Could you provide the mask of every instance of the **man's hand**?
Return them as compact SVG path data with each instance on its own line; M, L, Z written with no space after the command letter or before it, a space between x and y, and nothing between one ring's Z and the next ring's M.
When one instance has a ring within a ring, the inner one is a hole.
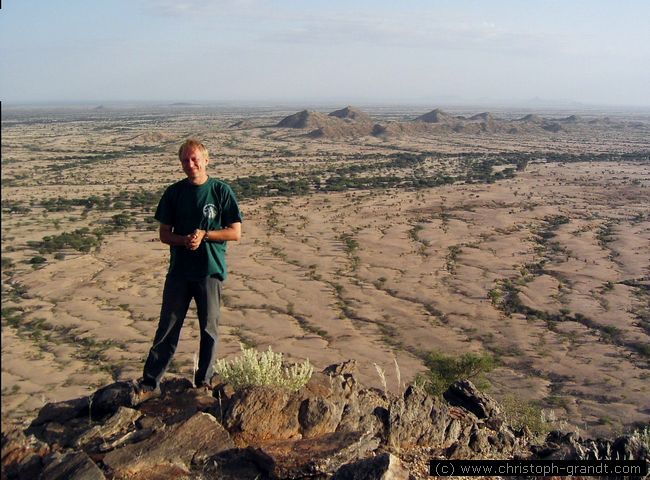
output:
M196 229L193 233L186 236L185 239L185 247L190 250L196 250L200 245L204 237L208 233L204 230Z

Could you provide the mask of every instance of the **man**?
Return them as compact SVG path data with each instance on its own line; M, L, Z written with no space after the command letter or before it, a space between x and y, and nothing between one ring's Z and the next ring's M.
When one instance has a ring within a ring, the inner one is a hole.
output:
M226 242L241 240L241 215L234 193L227 184L208 176L207 171L209 156L206 147L197 140L189 139L181 145L178 155L187 178L175 183L165 190L154 216L160 223L159 232L160 240L170 246L170 264L164 288L160 319L153 343L144 367L143 378L136 391L135 403L139 403L160 394L159 384L172 359L178 343L180 333L191 299L195 301L200 329L200 343L198 368L195 372L194 383L196 387L208 386L212 376L218 338L217 329L220 312L221 286L227 275L226 255Z

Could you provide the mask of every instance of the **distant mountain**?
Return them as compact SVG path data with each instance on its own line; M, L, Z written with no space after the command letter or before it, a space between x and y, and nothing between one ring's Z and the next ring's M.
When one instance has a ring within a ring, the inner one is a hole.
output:
M525 116L517 120L517 121L521 122L534 123L540 124L544 122L543 118L535 114L529 114Z
M545 118L535 114L529 114L514 120L508 120L495 117L491 112L482 112L477 114L463 116L450 114L438 108L430 111L410 121L400 120L376 122L366 113L352 106L348 106L326 114L313 111L303 110L283 118L276 126L306 130L303 134L309 138L327 138L331 139L370 136L385 138L392 137L411 137L420 135L437 134L487 135L494 134L524 135L529 134L552 134L579 129L583 125L591 124L609 126L610 119L603 118L587 122L575 115L559 118ZM646 128L645 124L634 125L626 124L630 128ZM242 126L235 123L232 127Z
M580 117L579 117L575 115L571 115L564 118L558 119L559 122L568 123L576 123L580 121L581 120Z
M487 112L483 112L470 117L469 118L468 120L473 121L479 121L490 122L494 120L494 118L491 113Z
M414 119L414 121L418 122L433 123L448 123L452 122L456 120L453 116L445 112L440 109L435 109Z
M322 113L313 111L304 110L288 116L281 120L277 125L278 127L291 128L319 128L322 126L327 124L329 120L328 116Z
M357 121L371 121L370 116L364 112L360 110L350 106L346 106L345 108L331 112L329 116L343 119L347 119Z

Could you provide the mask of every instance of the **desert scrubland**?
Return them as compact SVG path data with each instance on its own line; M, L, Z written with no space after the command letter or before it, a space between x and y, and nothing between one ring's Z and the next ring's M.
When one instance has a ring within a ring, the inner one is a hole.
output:
M208 173L231 183L240 197L244 218L242 242L229 245L230 276L226 283L220 330L220 357L232 357L245 345L282 352L291 360L309 359L318 369L345 359L356 359L363 383L383 387L375 365L384 370L389 390L398 390L397 363L403 384L425 370L429 352L457 355L470 352L492 355L499 365L488 376L493 396L529 402L590 435L617 433L650 422L650 117L639 114L549 113L433 111L416 121L427 109L344 109L334 114L273 108L241 110L185 106L138 109L4 109L2 123L2 422L25 422L45 403L80 396L114 380L138 378L156 326L169 249L158 241L153 212L163 187L183 177L176 155L180 142L191 135L203 140L212 153ZM198 344L196 315L190 312L170 371L190 377Z

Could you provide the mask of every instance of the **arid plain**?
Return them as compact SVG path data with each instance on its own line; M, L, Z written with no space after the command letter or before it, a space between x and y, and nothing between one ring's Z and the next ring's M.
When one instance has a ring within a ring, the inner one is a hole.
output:
M297 110L276 107L243 109L176 105L162 108L4 109L2 123L2 422L27 422L43 403L84 395L114 380L138 377L156 327L169 249L158 241L153 211L163 187L183 177L176 155L179 143L190 136L203 140L211 151L210 175L229 181L238 192L245 217L241 242L229 246L229 270L220 325L220 357L236 356L242 344L282 352L290 361L308 358L318 369L342 360L356 359L363 383L382 388L375 364L385 372L389 390L398 391L397 363L403 384L426 369L424 360L429 351L455 355L471 352L492 354L499 364L490 374L491 394L500 399L510 396L535 404L589 435L617 433L650 422L650 116L620 112L482 112L478 109L435 110L415 121L428 108L377 108L307 111L285 119ZM195 313L190 312L171 371L190 377L198 344Z

